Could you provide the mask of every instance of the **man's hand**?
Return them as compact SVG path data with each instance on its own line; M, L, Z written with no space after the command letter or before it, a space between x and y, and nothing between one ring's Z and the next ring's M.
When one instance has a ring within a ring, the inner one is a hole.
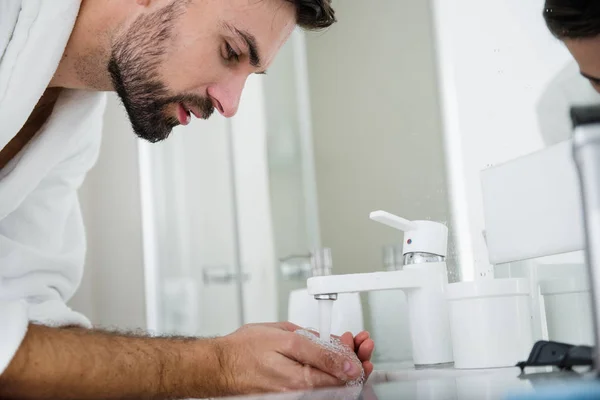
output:
M299 327L288 322L280 323L247 325L230 335L215 340L220 350L220 357L222 384L225 392L239 394L307 389L341 385L347 381L357 378L360 374L360 368L346 356L327 349L305 337L294 333ZM373 345L367 334L357 336L357 340L350 339L353 343L351 348L357 347L365 365L372 371L372 365L369 361Z
M366 331L362 331L354 338L351 332L344 333L341 337L334 335L331 336L338 339L352 351L355 352L358 358L361 362L365 373L365 381L367 380L373 371L374 367L371 360L375 345L373 340L370 338L370 334ZM311 331L314 335L319 336L318 332Z
M355 337L349 332L344 333L340 338L341 341L353 351L357 354L357 356L362 363L365 374L365 379L367 379L373 371L374 366L371 361L372 354L374 350L375 345L368 332L365 331L361 332Z

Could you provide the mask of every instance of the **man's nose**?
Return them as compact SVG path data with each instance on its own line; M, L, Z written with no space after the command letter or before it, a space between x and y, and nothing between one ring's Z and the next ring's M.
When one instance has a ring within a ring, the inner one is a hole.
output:
M239 75L231 77L225 81L211 86L206 90L215 108L225 117L229 118L234 116L237 112L242 91L245 85L247 75L243 75L239 74Z

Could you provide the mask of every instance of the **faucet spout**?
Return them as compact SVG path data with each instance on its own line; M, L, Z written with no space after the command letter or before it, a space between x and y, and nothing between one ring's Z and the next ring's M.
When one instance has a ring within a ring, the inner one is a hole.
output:
M427 288L426 289L443 293L447 284L447 277L445 263L442 262L438 263L433 263L405 266L403 270L352 274L320 276L307 279L307 287L309 295L319 296L335 294L387 290L403 290L407 291Z
M402 270L396 271L335 275L312 277L307 280L307 288L309 294L317 296L334 294L384 290L405 289L416 289L427 286L436 280L436 276L422 271L414 270Z
M337 300L338 296L338 294L337 293L334 293L330 294L318 294L314 296L316 300L333 300L333 301Z

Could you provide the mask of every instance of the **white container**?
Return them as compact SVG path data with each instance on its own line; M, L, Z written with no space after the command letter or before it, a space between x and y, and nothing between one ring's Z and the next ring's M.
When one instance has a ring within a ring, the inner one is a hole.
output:
M510 367L521 361L526 360L533 345L533 339L531 321L531 309L530 288L528 280L523 278L516 279L487 279L470 282L448 284L447 293L455 364L455 368L464 369Z
M364 330L364 325L362 308L359 293L343 293L338 295L338 299L333 302L331 333L338 336L346 332L351 332L355 335ZM288 314L288 321L305 328L319 329L319 312L318 301L314 299L314 296L308 294L307 289L299 289L291 292L289 297Z
M570 278L572 279L549 280L540 282L540 290L543 297L549 340L576 345L594 345L594 341L592 321L591 296L588 281L584 278Z

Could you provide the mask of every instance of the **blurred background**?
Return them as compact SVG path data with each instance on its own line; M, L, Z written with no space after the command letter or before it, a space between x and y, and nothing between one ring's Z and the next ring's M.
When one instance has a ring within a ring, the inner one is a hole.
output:
M188 127L177 128L166 142L152 145L137 140L115 95L110 95L106 112L101 157L80 191L89 244L84 281L70 304L98 325L122 329L147 328L154 332L211 335L226 334L249 322L287 320L289 292L306 286L302 261L314 248L332 248L334 274L384 270L383 248L402 243L402 234L369 221L369 212L382 209L406 218L440 221L450 228L448 265L450 281L483 279L518 267L489 265L486 251L479 171L569 138L568 110L569 96L590 96L590 90L562 45L547 32L541 14L544 0L488 2L469 0L459 2L410 0L334 1L338 23L320 34L295 31L265 76L253 76L248 80L238 114L229 121L216 114L208 121L194 120ZM538 262L581 266L584 258L578 253ZM371 329L370 299L362 297L365 327Z

